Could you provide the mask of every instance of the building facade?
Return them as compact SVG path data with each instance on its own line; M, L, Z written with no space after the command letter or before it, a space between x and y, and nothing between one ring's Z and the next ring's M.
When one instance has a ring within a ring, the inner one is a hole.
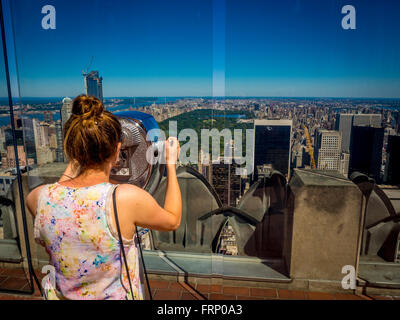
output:
M347 178L348 177L349 169L350 154L348 153L341 153L340 166L339 172L344 176Z
M341 136L340 132L331 130L325 130L317 129L315 136L315 157L318 170L328 170L339 171L340 166L341 146Z
M237 163L231 159L223 158L219 161L212 163L212 184L220 199L223 204L227 206L236 206L238 200L241 196L241 183L242 181L241 176L236 173L236 170L238 167Z
M387 151L387 155L385 167L385 182L389 184L398 185L400 184L400 136L390 135L388 138Z
M100 100L103 101L103 97L102 82L103 78L99 76L99 72L97 71L92 71L88 73L83 73L85 84L85 92L87 95L91 95L96 97Z
M64 129L65 124L72 114L72 100L68 97L67 97L62 100L61 115L61 121L62 129Z
M17 167L16 166L16 162L15 151L13 146L8 146L7 149L6 155L5 159L3 156L2 161L2 169L13 168ZM30 162L32 163L28 163L27 160L26 154L23 146L19 145L18 147L17 145L18 158L19 166L24 166L33 164L31 158Z
M363 173L373 178L379 183L381 179L382 153L384 133L384 128L376 128L368 126L353 126L351 143L350 146L350 153L349 174L356 171Z
M258 166L267 165L271 165L273 169L278 171L287 176L290 176L291 143L292 120L254 120L254 139L253 166L254 170Z
M63 141L62 128L61 120L57 120L55 125L56 129L57 148L56 153L56 161L59 162L63 162L64 160L64 154Z
M350 151L350 146L353 126L361 126L382 127L382 114L338 114L336 122L336 130L340 132L342 137L342 152L349 153Z

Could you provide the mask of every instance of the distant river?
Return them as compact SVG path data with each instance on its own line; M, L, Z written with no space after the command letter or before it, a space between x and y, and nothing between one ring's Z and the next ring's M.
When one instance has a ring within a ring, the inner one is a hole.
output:
M6 126L10 124L10 116L8 115L0 115L0 126ZM44 120L44 115L42 114L25 114L24 117L40 119L38 120L42 121ZM53 118L55 121L60 119L60 115L57 111L57 113L53 113ZM15 117L15 114L14 115Z

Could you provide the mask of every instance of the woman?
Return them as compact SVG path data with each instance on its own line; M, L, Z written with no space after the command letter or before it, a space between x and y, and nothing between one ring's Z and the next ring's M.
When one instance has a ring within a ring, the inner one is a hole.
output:
M169 138L165 144L166 149L167 185L164 208L160 207L151 195L142 189L129 184L113 185L109 178L111 168L117 163L121 142L121 126L117 118L109 112L104 110L103 104L96 97L81 95L74 99L71 116L64 128L64 150L70 162L61 179L56 183L37 187L27 197L27 205L35 220L34 225L35 239L44 246L55 269L55 289L48 280L45 294L48 299L131 299L143 299L143 293L140 285L137 240L135 236L135 226L164 231L176 230L180 226L182 208L180 191L176 175L175 166L179 153L179 144L176 138ZM112 194L115 187L118 218L129 268L129 273L133 292L131 292L119 244L114 217Z

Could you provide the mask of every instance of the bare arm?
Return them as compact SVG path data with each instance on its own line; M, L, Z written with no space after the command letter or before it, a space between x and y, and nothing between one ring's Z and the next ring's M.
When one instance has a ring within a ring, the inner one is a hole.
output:
M34 189L30 192L26 198L26 205L29 210L29 211L33 217L36 215L37 205L38 200L40 192L44 186L45 185L43 185Z
M131 185L121 185L117 190L118 205L122 212L132 218L130 219L135 225L162 231L167 231L176 230L179 226L181 221L182 207L181 195L176 173L175 165L179 152L179 144L176 138L170 138L167 142L166 150L167 154L167 185L164 206L164 208L160 207L154 198L148 193L142 189Z
M167 164L167 185L166 192L165 196L164 209L174 215L177 221L176 227L174 230L178 228L180 224L181 220L182 206L181 194L176 173L176 169L175 164Z

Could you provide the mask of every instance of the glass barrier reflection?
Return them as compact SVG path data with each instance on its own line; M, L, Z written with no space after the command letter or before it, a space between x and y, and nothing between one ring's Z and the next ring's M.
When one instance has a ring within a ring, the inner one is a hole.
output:
M0 291L27 293L32 293L32 282L29 246L24 246L27 242L26 223L22 216L21 207L21 185L18 176L18 167L23 167L26 171L26 162L22 130L16 132L13 128L12 124L21 128L21 121L15 118L13 123L11 123L12 115L12 108L10 112L10 105L12 105L12 78L10 75L10 64L13 64L14 58L9 59L10 47L12 48L12 37L9 32L7 34L5 26L10 27L10 20L9 7L5 6L0 2L1 33L0 46L1 50L0 57L0 153L1 157L0 178L0 268L2 276L0 283Z
M125 119L137 120L146 131L150 131L149 122L165 130L162 124L176 116L201 107L204 101L213 110L212 99L196 98L200 96L212 97L212 1L173 1L168 4L158 1L119 1L114 5L108 2L91 1L81 2L54 1L48 11L41 12L47 2L18 0L11 3L15 42L16 61L18 67L19 99L15 133L21 139L18 145L26 192L38 186L56 182L64 171L68 161L64 153L63 130L72 113L72 100L81 93L95 96L103 102L106 109ZM145 179L146 189L153 194L160 193L164 173L156 165L146 166L141 144L128 152L130 156L136 153L139 160L129 163L132 167L127 167L131 180L142 179L142 173L150 173ZM140 229L143 249L149 252L149 259L153 262L153 273L160 266L164 272L176 272L173 267L157 254L163 248L157 245L152 231ZM42 247L34 244L36 254L32 259L40 266L49 263ZM202 265L208 273L211 268L211 249L202 259ZM197 253L189 247L182 247L179 258L187 253ZM190 221L192 207L185 213ZM166 135L175 133L166 128ZM125 171L121 170L114 175L123 175ZM178 261L170 262L174 265L179 265ZM132 20L132 14L138 17Z
M330 260L337 256L344 258L342 236L346 232L349 261L359 272L361 285L372 283L383 285L387 273L396 286L399 259L399 155L400 120L398 47L383 39L397 39L400 27L393 19L376 19L363 29L342 28L340 2L329 7L316 1L300 2L246 1L156 1L78 2L56 1L50 6L44 1L15 0L11 3L20 98L15 110L15 132L19 161L26 190L57 181L67 165L63 144L63 129L72 112L72 99L83 92L98 97L107 109L122 118L131 117L143 128L150 122L167 135L176 135L185 146L177 170L184 206L181 226L176 231L163 232L140 229L141 241L151 272L187 272L199 276L218 275L240 278L251 277L288 281L298 277L314 276L295 269L314 254L325 259L314 263L317 271L340 286L341 269ZM143 143L121 153L125 165L116 173L125 182L140 181L162 206L165 200L166 178L160 167L145 165ZM11 129L4 102L4 121L0 129L0 144L4 176L0 177L6 199L14 201L9 193L15 183L15 159ZM3 237L15 237L14 218L5 200L2 211ZM389 18L398 6L392 0L380 8ZM377 2L360 5L361 12L372 12L379 6ZM37 246L36 263L45 264L48 256ZM372 43L370 51L365 49L366 38ZM302 190L309 192L307 197L302 197ZM303 237L315 235L303 243ZM367 24L363 14L359 20Z

